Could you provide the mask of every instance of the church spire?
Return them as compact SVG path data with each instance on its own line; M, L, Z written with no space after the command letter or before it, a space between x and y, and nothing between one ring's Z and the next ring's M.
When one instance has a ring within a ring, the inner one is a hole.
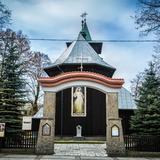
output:
M83 12L81 16L82 18L82 28L80 32L83 36L85 40L90 41L92 40L87 26L86 19L87 14L85 11L84 14Z

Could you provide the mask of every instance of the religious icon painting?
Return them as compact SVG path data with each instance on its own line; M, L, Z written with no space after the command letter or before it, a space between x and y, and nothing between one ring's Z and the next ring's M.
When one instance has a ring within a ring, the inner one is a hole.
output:
M0 137L4 137L5 131L5 123L0 123Z
M71 116L74 117L85 117L86 115L86 87L82 86L75 86L77 87L72 87L71 100Z

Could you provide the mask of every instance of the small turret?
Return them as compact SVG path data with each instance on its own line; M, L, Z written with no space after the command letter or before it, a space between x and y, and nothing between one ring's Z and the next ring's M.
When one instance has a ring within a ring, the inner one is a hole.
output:
M80 33L87 42L88 40L88 42L93 49L94 49L97 54L101 54L102 50L102 42L96 42L92 41L92 39L87 25L86 18L87 13L86 12L81 15L82 19L81 23L82 27L80 31ZM67 47L69 47L70 46L72 42L66 42Z
M86 17L87 13L86 12L81 15L82 19L81 23L82 21L82 28L80 32L81 33L85 40L90 41L92 40L88 29L86 21Z

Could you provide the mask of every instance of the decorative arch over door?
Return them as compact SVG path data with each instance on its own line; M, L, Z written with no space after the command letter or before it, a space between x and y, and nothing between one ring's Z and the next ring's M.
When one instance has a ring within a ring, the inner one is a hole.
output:
M96 136L105 137L106 133L106 94L95 89L86 87L86 98L85 96L86 102L85 110L86 115L85 116L81 115L72 116L72 101L72 88L70 88L60 91L56 94L56 109L55 130L55 135L60 137L69 136L71 137L76 136L76 126L80 124L82 127L82 136L87 137L92 137Z
M58 92L58 91L73 87L74 86L85 86L96 89L100 91L105 93L110 92L118 92L119 90L122 86L124 82L124 80L122 79L115 79L109 78L97 73L89 72L68 72L64 73L54 77L44 77L39 79L39 81L44 91Z
M106 132L107 130L106 137L107 150L108 154L111 154L124 153L125 149L122 129L121 120L119 119L118 110L118 93L124 82L124 80L122 79L114 79L103 76L103 75L91 72L87 72L81 71L83 72L66 72L54 77L40 78L39 81L43 89L45 94L44 97L44 112L43 119L41 119L39 130L36 152L39 154L53 154L54 152L54 142L55 130L56 98L56 92L57 92L64 89L69 88L76 86L83 86L88 87L99 90L100 91L106 94ZM51 132L50 136L43 136L41 133L43 132L42 128L46 123L50 125L51 127ZM119 129L119 134L117 137L111 136L112 128L115 124Z

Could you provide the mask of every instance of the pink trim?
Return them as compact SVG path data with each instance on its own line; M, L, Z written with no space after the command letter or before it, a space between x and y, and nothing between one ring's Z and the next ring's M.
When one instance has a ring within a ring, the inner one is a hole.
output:
M124 83L124 80L122 79L113 79L97 73L90 72L86 72L82 71L84 72L69 72L63 73L54 77L42 77L38 80L40 83L42 87L52 87L60 85L64 83L76 81L89 81L98 83L106 86L112 88L121 88Z

